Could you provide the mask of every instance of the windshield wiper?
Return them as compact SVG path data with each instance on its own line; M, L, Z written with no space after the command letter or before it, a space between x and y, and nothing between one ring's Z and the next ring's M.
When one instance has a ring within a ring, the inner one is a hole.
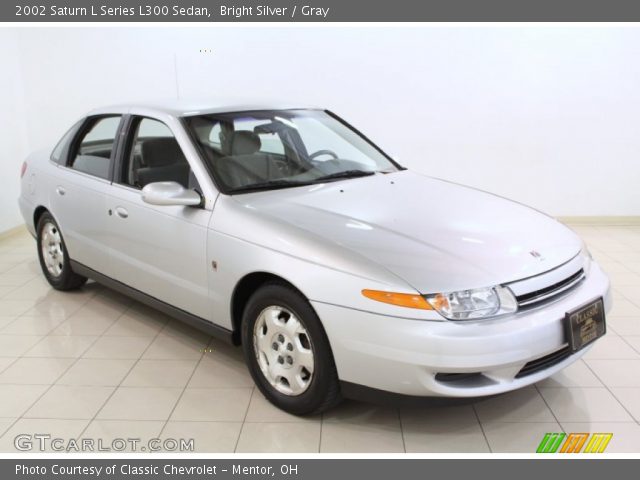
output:
M280 179L250 184L233 188L228 191L228 193L246 193L255 191L279 189L310 185L327 181L348 178L354 178L368 176L375 174L375 171L367 171L352 169L322 176L310 181Z
M368 171L353 169L351 169L322 176L314 179L314 183L324 182L324 181L337 179L354 178L368 176L373 175L377 172L373 171Z
M279 189L309 185L312 183L308 181L294 181L282 179L268 181L250 184L233 188L229 190L229 193L249 193L247 192L266 190Z

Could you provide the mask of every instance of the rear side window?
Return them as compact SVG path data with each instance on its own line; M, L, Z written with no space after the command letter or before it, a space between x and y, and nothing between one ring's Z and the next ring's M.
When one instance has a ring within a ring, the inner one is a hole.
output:
M54 162L60 164L66 164L69 148L70 143L73 138L83 122L83 121L78 122L69 129L60 140L53 150L50 158Z
M116 139L121 118L120 116L109 116L100 118L93 120L77 140L74 153L68 166L74 169L104 179L109 179L111 160L116 144Z

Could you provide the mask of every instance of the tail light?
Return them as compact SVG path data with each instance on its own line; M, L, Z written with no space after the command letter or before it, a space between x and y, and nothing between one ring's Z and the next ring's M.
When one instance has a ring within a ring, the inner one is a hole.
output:
M27 167L27 163L28 162L24 161L21 167L20 178L23 178L25 173L26 173Z

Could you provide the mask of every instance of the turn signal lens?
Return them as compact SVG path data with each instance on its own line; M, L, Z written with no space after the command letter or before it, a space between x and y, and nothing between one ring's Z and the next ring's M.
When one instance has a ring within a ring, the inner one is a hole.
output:
M23 178L25 173L26 173L27 167L27 163L28 162L24 161L21 167L20 178Z
M368 298L377 301L398 306L417 309L432 310L431 306L421 295L415 294L397 293L382 291L363 289L362 294Z

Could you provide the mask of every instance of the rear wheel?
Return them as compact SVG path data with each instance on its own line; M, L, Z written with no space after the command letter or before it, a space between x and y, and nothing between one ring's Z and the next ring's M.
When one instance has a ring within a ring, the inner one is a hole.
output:
M81 287L87 280L87 278L76 274L72 271L69 257L62 234L56 222L48 212L44 212L39 220L37 227L37 234L38 250L40 265L44 275L51 286L58 290L72 290Z
M329 343L318 317L306 298L290 286L279 283L269 283L259 289L250 299L244 311L242 327L242 338L244 354L252 376L258 387L269 401L285 411L298 415L319 413L337 404L340 400L339 382Z

